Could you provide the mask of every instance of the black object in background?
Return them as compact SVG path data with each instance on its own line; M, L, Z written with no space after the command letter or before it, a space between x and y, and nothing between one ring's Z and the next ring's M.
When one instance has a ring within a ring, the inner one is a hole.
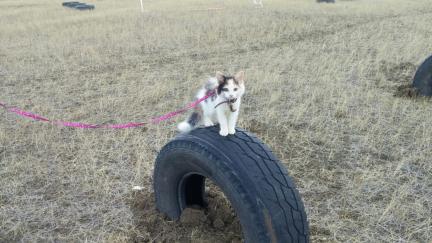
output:
M70 2L64 2L63 1L62 6L71 8L79 10L94 10L95 8L95 6L90 4L83 3L74 1Z
M413 82L413 87L418 91L420 95L425 96L432 96L432 56L430 56L423 62L417 70L414 77Z

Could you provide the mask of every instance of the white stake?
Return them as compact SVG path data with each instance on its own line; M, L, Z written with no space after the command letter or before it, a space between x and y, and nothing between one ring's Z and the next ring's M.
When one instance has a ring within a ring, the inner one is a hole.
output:
M144 13L143 0L140 0L141 6L141 12Z
M253 0L254 5L257 7L261 7L262 9L263 5L262 0Z

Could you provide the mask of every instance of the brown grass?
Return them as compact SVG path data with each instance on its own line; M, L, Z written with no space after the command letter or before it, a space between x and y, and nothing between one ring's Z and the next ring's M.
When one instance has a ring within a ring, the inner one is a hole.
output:
M0 100L55 119L88 122L115 122L140 121L172 110L188 102L205 77L216 70L233 71L245 69L249 78L239 125L258 134L277 154L295 180L305 203L313 242L430 242L432 238L432 115L431 100L393 96L399 86L408 84L416 68L432 51L432 8L429 1L375 0L339 1L335 4L317 4L313 1L289 0L264 1L264 9L255 9L250 2L225 0L145 1L146 13L139 13L139 1L98 0L94 12L82 12L64 9L58 1L39 0L2 0L0 4ZM99 130L93 131L54 127L31 121L0 111L0 241L88 241L92 242L157 241L201 242L205 239L223 242L226 238L218 238L225 230L203 232L200 228L166 220L155 211L152 197L151 176L155 157L160 148L175 135L175 122L147 128L117 131ZM222 7L223 11L190 11L196 9ZM137 194L131 190L135 184L146 188Z

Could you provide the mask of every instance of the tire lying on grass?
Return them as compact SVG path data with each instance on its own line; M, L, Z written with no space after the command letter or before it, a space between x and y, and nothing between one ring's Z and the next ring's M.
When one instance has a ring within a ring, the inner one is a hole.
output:
M71 8L79 10L94 10L95 8L95 6L90 4L87 4L79 2L74 1L72 2L64 2L63 1L62 6Z
M423 62L417 70L413 79L413 87L415 87L418 92L423 96L432 96L432 56L430 56Z
M82 3L74 1L72 2L64 2L63 1L62 6L69 7L74 7L76 5L82 4Z
M304 207L298 192L284 167L273 154L266 145L253 135L241 129L236 129L236 134L223 137L218 134L218 126L205 128L198 128L187 134L181 134L164 146L156 159L154 174L154 186L157 209L172 219L177 220L185 208L192 207L206 207L205 188L205 178L209 179L221 189L230 202L236 213L241 225L245 242L309 242L308 224Z
M84 4L80 4L73 7L78 10L94 10L95 6L94 8L94 5Z

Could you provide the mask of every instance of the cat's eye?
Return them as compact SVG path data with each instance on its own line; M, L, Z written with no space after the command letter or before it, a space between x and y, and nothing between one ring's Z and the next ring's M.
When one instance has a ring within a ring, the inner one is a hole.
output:
M238 89L239 88L234 88L234 91L237 91Z
M228 88L223 88L222 91L226 92L227 90L228 92Z

